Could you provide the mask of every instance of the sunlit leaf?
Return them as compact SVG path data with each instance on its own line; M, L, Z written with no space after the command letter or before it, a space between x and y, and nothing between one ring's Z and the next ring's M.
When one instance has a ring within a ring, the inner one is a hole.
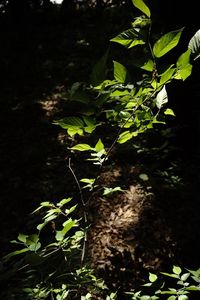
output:
M158 276L152 273L149 273L149 281L152 282L152 283L156 281L158 277L157 277ZM146 174L143 174L143 175L146 175L147 177L148 178L148 176ZM142 174L140 174L141 176ZM148 179L147 180L148 180Z
M189 299L187 295L179 295L178 298L178 300L188 300Z
M173 266L173 273L178 274L176 275L180 275L181 271L182 272L181 268L177 266Z
M173 76L176 70L175 67L174 69L172 64L164 73L160 75L160 85L162 85L173 79Z
M181 78L180 79L184 80L191 75L192 71L192 65L190 63L190 58L191 52L189 48L188 50L181 55L178 59L176 64L177 66L178 71L178 75L176 76L179 76L177 79Z
M26 235L19 233L18 238L17 239L22 242L25 243L26 243L26 241L28 237L28 235Z
M86 151L93 150L93 149L90 145L86 144L78 144L69 149L73 150L82 151Z
M168 102L168 98L165 86L164 86L161 91L157 94L156 101L156 106L159 108L157 109L161 109L165 103L166 104Z
M200 30L198 30L190 40L189 43L188 47L191 51L194 57L194 61L195 60L200 57Z
M118 43L128 48L131 48L137 45L145 44L145 42L141 34L133 28L131 29L129 29L123 32L112 39L110 41Z
M173 110L169 108L167 108L164 112L165 115L168 115L175 116L175 114Z
M143 0L132 0L133 5L136 7L146 15L150 18L151 13L150 12L149 8L148 7L144 2Z
M140 173L142 174L139 174L139 178L144 181L148 181L149 179L148 175L144 173ZM150 280L150 276L152 280L154 278L156 278L154 276L158 277L155 275L150 273L149 278L149 279L152 283L153 281Z
M116 187L112 188L104 187L104 190L103 195L105 195L106 196L116 192L122 192L124 191L120 188L122 187Z
M171 50L172 49L177 45L180 39L183 29L184 28L175 31L172 31L164 35L157 41L156 42L153 47L153 52L156 57L161 57Z
M73 199L71 198L66 198L64 199L63 199L58 203L57 204L58 207L61 207L68 203Z
M169 297L168 296L167 300L176 300L176 296L173 295Z
M114 68L114 77L117 81L121 83L125 83L127 76L127 71L126 67L119 63L120 62L114 61L113 60Z
M104 145L101 139L100 138L95 146L96 151L99 152L103 150L104 149Z
M118 143L122 144L123 143L124 143L129 140L133 137L133 133L132 133L129 131L123 131L125 132L121 133L118 139Z

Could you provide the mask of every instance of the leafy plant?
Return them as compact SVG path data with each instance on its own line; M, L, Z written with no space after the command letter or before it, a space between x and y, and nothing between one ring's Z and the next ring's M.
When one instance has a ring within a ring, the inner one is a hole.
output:
M89 189L92 197L97 187L102 193L102 197L123 191L120 186L99 188L97 181L104 165L107 161L117 143L122 144L134 139L141 134L165 124L168 116L175 117L174 111L168 106L167 86L174 80L186 80L192 72L192 57L196 60L199 56L199 30L192 38L187 49L177 57L173 63L163 64L162 58L176 47L183 33L183 28L166 33L158 38L152 32L151 10L142 0L132 0L133 5L143 14L134 19L130 28L111 39L111 42L132 50L136 48L143 58L134 61L135 68L138 68L140 78L131 74L130 65L126 66L114 59L112 70L107 69L108 51L95 66L91 74L91 81L90 85L75 83L69 91L70 101L75 101L77 105L82 105L80 110L74 115L54 121L54 124L66 129L68 134L75 143L72 147L68 148L71 153L77 152L83 152L91 155L86 159L98 167L98 175L94 178L83 178L79 181L70 166L69 167L76 181L81 197L84 214L84 221L71 217L76 210L77 204L69 206L72 198L63 199L57 203L49 202L44 202L33 212L41 215L42 220L36 227L37 233L29 235L20 233L14 243L20 245L20 249L12 252L4 257L4 264L9 266L7 271L2 276L2 280L12 280L23 273L23 280L17 291L7 290L7 294L12 300L14 294L25 299L55 299L59 300L70 299L93 299L98 292L102 293L106 287L101 279L97 278L86 262L85 251L87 232L87 218L85 209L86 204L83 200L83 189ZM132 299L153 300L167 296L169 300L186 300L190 292L199 291L200 272L188 270L185 274L179 267L174 267L172 274L164 273L162 274L176 280L178 287L168 288L162 283L157 285L158 279L157 275L150 273L149 282L145 284L145 288L156 286L155 291L148 295L141 291L128 293ZM89 137L94 139L97 128L102 130L110 128L111 134L107 140L98 137L96 144L88 141ZM103 293L106 300L117 299L117 293ZM141 172L140 179L146 182L149 178L147 174ZM87 136L87 142L76 142L81 136ZM44 231L49 228L51 233L46 237ZM20 257L16 263L15 257ZM195 283L189 283L190 278Z
M183 270L177 266L173 266L172 273L161 273L166 278L160 278L156 275L152 273L149 274L149 281L143 285L142 291L127 292L127 294L131 295L131 299L136 300L136 299L145 300L152 300L161 299L174 300L186 300L191 299L200 292L200 268L197 271L185 269ZM172 281L166 280L170 278L174 279ZM147 289L147 291L144 290Z

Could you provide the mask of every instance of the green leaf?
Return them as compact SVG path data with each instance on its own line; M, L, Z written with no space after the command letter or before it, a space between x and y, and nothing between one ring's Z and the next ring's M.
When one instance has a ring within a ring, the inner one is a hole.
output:
M63 229L60 231L56 231L56 235L55 237L57 241L62 241L64 237L69 230L76 225L76 221L71 219L71 218L69 219L65 222L63 224Z
M81 182L93 184L95 180L96 179L83 178L79 180L81 181Z
M180 79L184 80L191 75L192 71L192 65L190 63L190 58L191 52L189 48L188 50L181 55L178 59L176 64L178 69L178 77L175 78L177 79L181 78Z
M67 118L63 118L56 121L54 121L54 124L62 125L67 127L67 126L71 125L72 126L83 127L84 125L84 124L81 118L77 117L65 117Z
M182 271L180 267L176 266L173 266L173 273L179 275L180 275Z
M104 145L102 141L101 140L100 138L95 146L96 152L99 152L103 150L104 149Z
M156 281L158 277L156 277L158 276L152 273L149 273L149 281L153 283L154 282ZM146 175L146 174L145 173L145 175Z
M153 47L153 51L154 55L158 58L163 56L164 55L172 49L177 45L181 36L181 34L183 30L183 28L175 31L172 31L164 35L157 41L156 42Z
M160 85L162 85L173 79L173 75L174 75L176 69L171 67L173 67L173 65L171 65L162 75L161 73L160 80Z
M148 71L153 71L154 65L153 61L150 59L148 60L144 63L145 64L138 66L142 69Z
M144 0L132 0L133 5L141 11L147 16L150 18L151 14L149 9L147 5L142 1Z
M93 149L90 145L86 144L78 144L69 149L73 150L82 151L86 151L93 150Z
M129 131L123 131L125 132L121 133L118 139L118 143L122 144L123 143L124 143L129 140L133 137L133 133L132 133Z
M167 108L164 112L165 115L168 115L175 116L175 114L173 110L169 108Z
M178 279L179 277L179 276L175 274L165 273L167 272L162 272L160 273L166 276Z
M186 281L190 276L190 273L186 273L182 275L181 278L182 281Z
M131 48L137 45L145 44L145 40L144 42L142 35L137 31L134 28L130 29L129 29L123 32L112 39L110 41L118 43L128 48Z
M124 191L120 188L122 187L116 187L112 188L104 187L104 190L103 195L106 195L104 196L109 195L116 192L122 192Z
M179 297L178 295L178 300L188 300L189 299L187 295L180 295Z
M159 108L157 109L161 109L165 103L166 104L168 102L168 98L165 86L164 86L161 91L157 94L156 101L156 106Z
M29 249L27 248L23 248L23 249L12 252L2 258L6 260L9 259L14 256L24 253L29 251Z
M176 298L177 297L173 295L173 296L168 297L167 300L175 300Z
M109 49L108 49L104 55L102 57L96 64L94 67L90 76L90 78L92 85L96 86L103 82L106 78L106 65L108 57Z
M53 215L49 216L46 220L45 218L45 221L37 226L37 229L40 231L51 221L57 218L57 215Z
M24 243L26 243L26 241L28 237L28 235L26 235L19 233L18 237L17 238L18 240Z
M200 291L200 287L196 286L192 286L194 285L187 287L186 289L189 291Z
M142 296L141 295L140 300L150 300L152 298L150 296L146 295Z
M114 61L113 60L114 68L114 77L117 81L121 83L125 83L127 76L127 71L126 67L119 63L120 62Z
M188 47L191 51L194 57L194 61L195 60L200 57L200 30L198 30L190 40L188 46Z
M66 208L65 213L69 215L70 213L74 212L77 206L77 204L73 206L69 209L67 209Z
M144 173L143 173L139 175L139 178L144 181L148 181L149 179L148 175ZM150 276L152 278L156 278L154 277L153 276L153 275L157 277L156 275L150 273L149 278L149 279L152 283L153 281L150 280Z
M64 199L63 199L59 202L57 204L58 207L61 207L68 203L73 199L71 198L66 198Z

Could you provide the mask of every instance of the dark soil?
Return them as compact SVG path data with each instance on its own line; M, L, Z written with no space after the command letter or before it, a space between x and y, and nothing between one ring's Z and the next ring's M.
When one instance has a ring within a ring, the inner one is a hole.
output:
M54 18L34 19L29 22L12 24L1 29L2 40L1 53L2 86L0 91L1 110L0 114L1 134L0 141L1 145L0 156L1 167L0 182L0 214L2 227L0 252L3 255L12 249L8 241L15 239L19 231L25 233L32 228L34 220L29 213L43 201L59 200L78 191L68 167L69 154L67 147L73 142L62 129L52 124L53 120L68 113L68 109L64 98L67 90L74 81L84 81L89 77L90 69L106 48L108 39L120 31L115 25L115 15L110 14L111 19L106 23L106 16L99 21L95 21L95 15L79 18L79 23L73 18L66 20ZM167 270L174 263L195 269L199 267L200 239L200 202L199 196L200 172L200 152L199 101L200 95L198 62L191 78L180 86L171 87L170 98L177 101L172 105L178 117L172 125L175 135L170 141L170 146L175 149L162 160L163 153L146 155L132 158L133 152L120 152L113 160L113 164L104 169L101 180L103 186L118 184L127 191L108 197L95 197L88 205L88 215L91 225L89 236L88 249L93 265L98 273L104 277L111 288L120 287L125 290L141 282L149 271ZM85 171L85 164L72 158L72 164L79 179ZM148 173L149 182L144 182L139 179L140 173ZM173 179L172 176L177 176L182 180L179 185L176 181L177 177ZM171 175L163 175L167 169ZM172 163L177 164L171 172ZM118 27L124 28L123 21Z

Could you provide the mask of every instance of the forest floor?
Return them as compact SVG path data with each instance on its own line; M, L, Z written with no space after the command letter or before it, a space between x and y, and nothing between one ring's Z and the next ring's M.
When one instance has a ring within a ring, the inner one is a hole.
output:
M105 44L117 29L105 25L103 19L98 26L90 22L59 24L35 24L22 30L23 24L17 28L4 32L4 41L1 55L3 75L2 80L3 85L0 92L1 98L1 111L0 115L1 133L0 141L1 145L0 162L1 166L0 213L2 228L1 239L1 251L2 255L8 252L11 248L9 241L16 238L17 234L31 228L33 220L30 214L42 201L60 200L78 189L68 167L69 154L66 143L71 141L64 130L54 125L53 120L68 113L65 98L66 91L74 81L84 81L93 65L102 54L100 44ZM182 124L183 113L175 128L179 132L173 138L170 147L175 149L161 162L162 152L133 157L133 152L120 152L113 157L112 164L106 166L101 177L101 185L119 185L126 191L107 197L95 197L88 205L88 216L91 223L88 242L88 249L94 267L112 288L120 286L124 289L131 287L136 282L143 280L148 271L167 270L174 263L195 269L199 267L200 239L200 208L199 189L200 177L199 173L200 161L198 120ZM197 79L192 78L178 97L187 96L193 89L193 96L197 100L200 96ZM85 171L85 162L72 160L72 165L79 179ZM138 177L142 173L148 173L149 180L144 182ZM105 32L105 36L100 38L101 32ZM196 117L198 112L193 109Z

